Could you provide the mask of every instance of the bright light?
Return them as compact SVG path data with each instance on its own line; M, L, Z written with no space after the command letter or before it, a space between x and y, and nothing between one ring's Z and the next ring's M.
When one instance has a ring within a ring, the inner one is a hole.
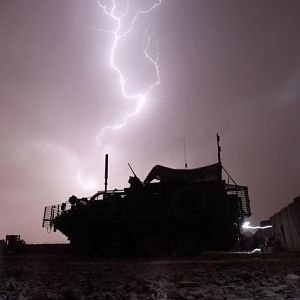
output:
M121 96L127 100L134 100L136 103L135 110L124 117L123 121L120 121L118 124L105 126L100 132L96 138L99 144L101 144L101 135L107 130L117 130L127 125L128 119L138 114L148 99L147 95L152 89L160 84L160 75L158 63L158 52L155 58L149 55L149 49L152 42L151 37L152 35L147 30L146 35L147 40L143 50L144 56L153 66L156 73L156 80L141 93L135 94L129 94L126 90L126 84L127 80L124 76L120 68L116 65L115 58L115 54L119 44L120 40L124 39L129 34L130 34L140 16L145 15L149 13L158 6L160 6L163 0L159 0L148 9L139 9L131 19L127 28L123 28L122 23L123 18L128 17L128 1L126 11L122 13L117 13L118 9L116 4L116 0L111 0L111 7L110 9L105 5L98 1L98 5L102 10L104 14L114 21L116 25L115 28L109 31L105 30L100 30L100 31L111 34L113 37L113 41L110 53L110 59L109 59L111 68L118 74Z
M251 251L247 253L249 254L260 253L263 251L259 248L256 248Z
M95 181L91 178L86 179L88 180L83 180L81 174L80 170L79 172L78 170L78 178L77 176L79 184L85 188L85 189L90 190L94 190L96 187Z
M272 225L262 226L251 226L249 221L245 221L242 226L243 229L263 229L272 228Z
M150 91L160 84L160 73L158 63L159 54L156 46L156 53L153 58L150 54L150 49L153 44L152 39L152 34L148 31L146 31L146 41L142 50L145 60L149 61L153 68L156 77L154 81L141 92L134 94L128 93L126 89L126 83L130 80L124 76L121 69L116 65L115 57L120 41L126 38L132 31L136 23L141 16L149 14L152 10L161 5L162 0L158 0L148 8L144 9L138 9L133 16L129 17L129 4L127 0L126 12L121 13L116 0L111 0L109 7L100 1L97 2L103 13L105 15L112 20L115 27L111 30L104 30L100 29L99 31L106 33L111 34L113 38L109 56L109 62L110 66L118 76L118 82L120 89L121 97L127 100L134 101L135 107L133 111L125 115L123 119L116 124L106 126L102 128L96 138L98 145L101 145L101 140L105 131L110 130L117 130L122 128L127 125L129 118L139 114L141 110L149 99L148 95ZM97 188L95 182L92 178L83 179L79 168L77 180L80 185L89 190ZM125 28L124 23L127 24Z

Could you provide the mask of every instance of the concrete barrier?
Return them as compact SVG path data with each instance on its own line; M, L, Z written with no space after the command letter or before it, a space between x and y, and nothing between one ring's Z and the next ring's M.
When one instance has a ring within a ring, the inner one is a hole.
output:
M285 207L275 214L270 218L270 222L273 227L273 232L275 239L280 243L281 247L289 250L300 251L300 196L294 198L293 202Z

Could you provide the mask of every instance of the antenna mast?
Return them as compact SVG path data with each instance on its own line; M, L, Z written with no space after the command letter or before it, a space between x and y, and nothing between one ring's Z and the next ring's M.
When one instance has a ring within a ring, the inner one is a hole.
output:
M185 164L185 168L187 168L187 162L186 147L186 140L184 137L184 156Z
M221 153L220 138L219 134L218 133L216 134L217 138L217 143L218 159L218 168L219 170L218 174L219 180L222 180L222 170L221 157Z
M217 143L218 157L218 163L221 164L221 154L220 156L221 151L221 147L219 143L220 143L220 137L218 133L216 134L217 138Z
M105 188L105 194L107 193L108 177L108 154L106 154L105 157L105 184L104 182Z

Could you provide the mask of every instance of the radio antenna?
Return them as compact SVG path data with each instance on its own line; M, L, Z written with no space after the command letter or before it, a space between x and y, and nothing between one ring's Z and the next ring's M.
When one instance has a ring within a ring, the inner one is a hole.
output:
M187 168L187 160L186 145L186 140L184 137L184 154L185 168Z
M218 165L219 169L218 174L219 180L222 180L222 171L221 154L220 137L218 133L216 134L217 140L217 147L218 161ZM223 168L226 173L230 176L224 168Z
M107 192L108 178L108 154L105 154L105 176L104 180L105 178L105 184L104 182L105 188L105 196Z
M218 133L216 134L217 138L217 147L218 159L218 163L221 164L221 150L220 141L220 137Z

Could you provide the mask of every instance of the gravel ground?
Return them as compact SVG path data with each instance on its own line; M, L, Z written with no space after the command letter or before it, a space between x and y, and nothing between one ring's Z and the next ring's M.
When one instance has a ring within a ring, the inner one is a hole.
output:
M231 254L208 254L190 259L121 259L107 260L95 258L82 260L67 256L28 255L20 256L0 256L0 299L92 299L106 300L125 299L133 300L144 299L281 299L300 299L300 254L290 253L283 253L279 254L257 254L253 255Z

